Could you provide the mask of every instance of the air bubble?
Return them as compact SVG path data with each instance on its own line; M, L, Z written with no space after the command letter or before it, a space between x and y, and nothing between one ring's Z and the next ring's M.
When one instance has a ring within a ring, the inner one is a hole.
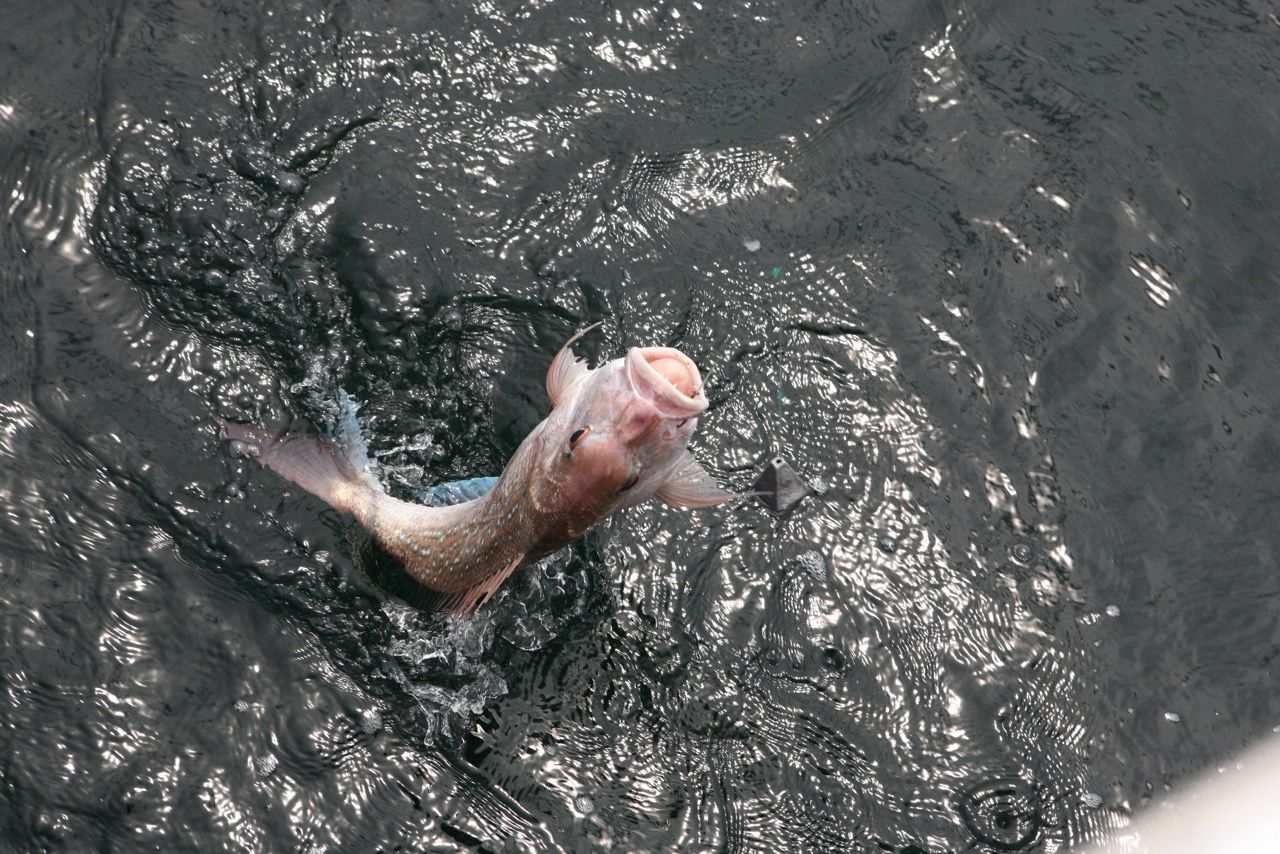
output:
M296 195L301 193L305 187L305 183L301 176L291 172L281 172L276 174L275 179L276 184L281 191L291 195Z

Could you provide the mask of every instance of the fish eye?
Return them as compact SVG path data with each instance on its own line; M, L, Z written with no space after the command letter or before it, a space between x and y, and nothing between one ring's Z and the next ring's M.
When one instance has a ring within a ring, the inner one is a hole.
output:
M570 435L569 440L569 446L572 450L590 431L590 426L588 425L580 428Z

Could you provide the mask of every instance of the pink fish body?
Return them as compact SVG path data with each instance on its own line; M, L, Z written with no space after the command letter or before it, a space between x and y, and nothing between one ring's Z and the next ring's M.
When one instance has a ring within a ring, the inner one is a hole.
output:
M707 405L697 367L681 351L663 347L632 348L626 355L591 370L572 353L572 345L587 329L568 341L554 359L546 378L552 411L521 443L492 489L480 498L451 506L427 507L389 496L371 473L363 445L346 447L312 436L278 437L245 425L223 424L223 435L269 468L349 514L420 584L443 595L455 613L468 613L490 599L513 571L570 543L615 512L655 496L676 507L709 507L737 496L718 488L685 447Z

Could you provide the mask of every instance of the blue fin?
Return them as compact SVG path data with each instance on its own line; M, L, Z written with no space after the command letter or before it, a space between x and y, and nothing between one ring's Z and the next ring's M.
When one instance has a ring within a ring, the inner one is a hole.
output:
M444 506L456 504L479 498L489 492L497 481L498 477L480 477L438 484L425 490L422 499L428 506Z

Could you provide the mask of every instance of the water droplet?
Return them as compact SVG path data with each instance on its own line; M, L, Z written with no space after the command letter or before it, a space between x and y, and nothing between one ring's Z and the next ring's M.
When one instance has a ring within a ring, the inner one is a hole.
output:
M885 535L878 538L877 543L877 547L883 552L890 554L894 553L896 550L896 543L894 539L887 535Z
M593 800L590 796L584 794L577 796L574 800L574 806L575 810L584 815L588 815L592 813L595 808Z
M1105 613L1110 617L1115 618L1120 615L1120 608L1115 605L1108 605L1105 609Z
M1168 721L1173 723L1177 723L1181 721L1181 717L1179 713L1169 711L1164 713L1164 718Z
M1099 794L1091 792L1086 792L1081 797L1081 801L1082 805L1089 809L1096 809L1102 806L1103 798Z
M255 773L260 779L264 779L272 774L278 766L279 762L278 758L273 754L267 754L255 760Z
M750 238L743 239L743 246L750 252L757 252L761 247L761 243L758 239Z
M441 319L446 328L452 331L456 332L461 330L463 325L463 318L460 312L455 309L451 309L443 313Z
M249 704L247 700L243 699L237 699L233 705L233 708L238 712L246 712L249 708Z
M1027 563L1032 559L1034 552L1031 546L1026 543L1016 543L1011 547L1010 552L1013 559L1020 563Z
M368 734L372 734L377 732L382 729L383 723L382 717L380 713L377 709L370 709L362 712L360 716L360 726L363 731Z

